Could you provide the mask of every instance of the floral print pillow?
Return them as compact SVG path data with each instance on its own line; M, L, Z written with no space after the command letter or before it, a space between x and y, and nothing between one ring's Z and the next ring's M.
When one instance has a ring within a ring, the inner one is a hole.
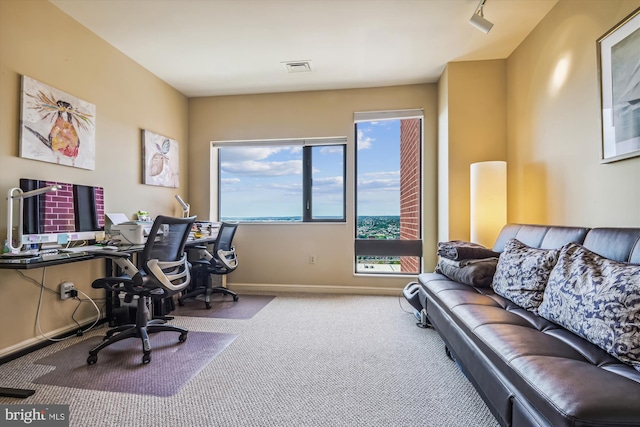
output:
M510 239L505 245L504 252L500 255L492 285L495 293L508 299L520 306L536 314L539 306L542 302L545 288L550 274L557 261L560 250L539 249L530 247L515 239Z
M551 275L544 293L543 301L539 308L539 314L549 320L562 326L598 346L623 362L630 364L640 372L640 265L628 264L607 259L575 243L569 243L562 248L558 262Z

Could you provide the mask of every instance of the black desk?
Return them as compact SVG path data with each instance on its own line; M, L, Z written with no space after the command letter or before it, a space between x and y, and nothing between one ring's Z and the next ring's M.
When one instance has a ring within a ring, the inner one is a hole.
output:
M95 255L94 253L82 252L78 252L74 253L65 253L47 254L35 257L22 258L0 257L0 269L28 269L39 268L87 260L94 259Z
M0 257L0 269L32 269L96 259L108 257L110 251L106 250L104 251L65 253L61 252L53 254L47 254L35 257L23 258ZM35 390L0 387L0 397L12 397L25 398L35 393ZM217 236L207 236L202 238L192 239L187 241L185 248L215 243ZM144 245L131 245L119 247L118 251L122 251L134 255L140 252L144 249ZM113 300L112 296L107 295L105 308L107 317L111 323L110 317L113 308L112 304ZM113 263L107 258L106 267L107 276L113 274Z

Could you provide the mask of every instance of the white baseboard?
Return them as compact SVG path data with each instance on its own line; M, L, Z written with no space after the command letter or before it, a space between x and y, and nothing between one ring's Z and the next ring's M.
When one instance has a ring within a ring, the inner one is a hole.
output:
M402 288L382 287L343 286L319 285L283 284L266 284L244 283L228 283L228 288L239 293L248 292L295 292L314 293L337 294L379 295L392 296L396 296L402 292Z

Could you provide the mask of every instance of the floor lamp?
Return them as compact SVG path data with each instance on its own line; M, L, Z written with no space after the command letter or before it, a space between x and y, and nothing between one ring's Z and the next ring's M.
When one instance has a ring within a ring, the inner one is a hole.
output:
M6 244L11 254L19 254L22 247L23 210L24 199L52 191L56 191L62 188L61 186L57 184L25 192L19 187L9 189L7 200L8 201L7 210L7 239ZM19 206L19 218L17 230L16 243L14 247L13 227L14 200L18 200Z
M507 196L506 173L506 161L488 161L471 164L470 177L470 240L488 247L492 247L500 231L507 221Z

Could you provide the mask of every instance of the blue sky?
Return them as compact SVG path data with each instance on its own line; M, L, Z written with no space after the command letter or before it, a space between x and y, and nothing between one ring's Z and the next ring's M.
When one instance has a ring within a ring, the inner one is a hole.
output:
M357 212L358 216L398 216L400 207L400 120L384 120L386 121L362 122L357 124Z
M221 217L263 216L267 217L302 216L302 147L253 147L224 148L220 150L222 207ZM358 133L358 215L399 215L399 120L359 123L357 127ZM335 216L343 214L342 182L343 156L336 146L313 147L313 208L315 216Z

